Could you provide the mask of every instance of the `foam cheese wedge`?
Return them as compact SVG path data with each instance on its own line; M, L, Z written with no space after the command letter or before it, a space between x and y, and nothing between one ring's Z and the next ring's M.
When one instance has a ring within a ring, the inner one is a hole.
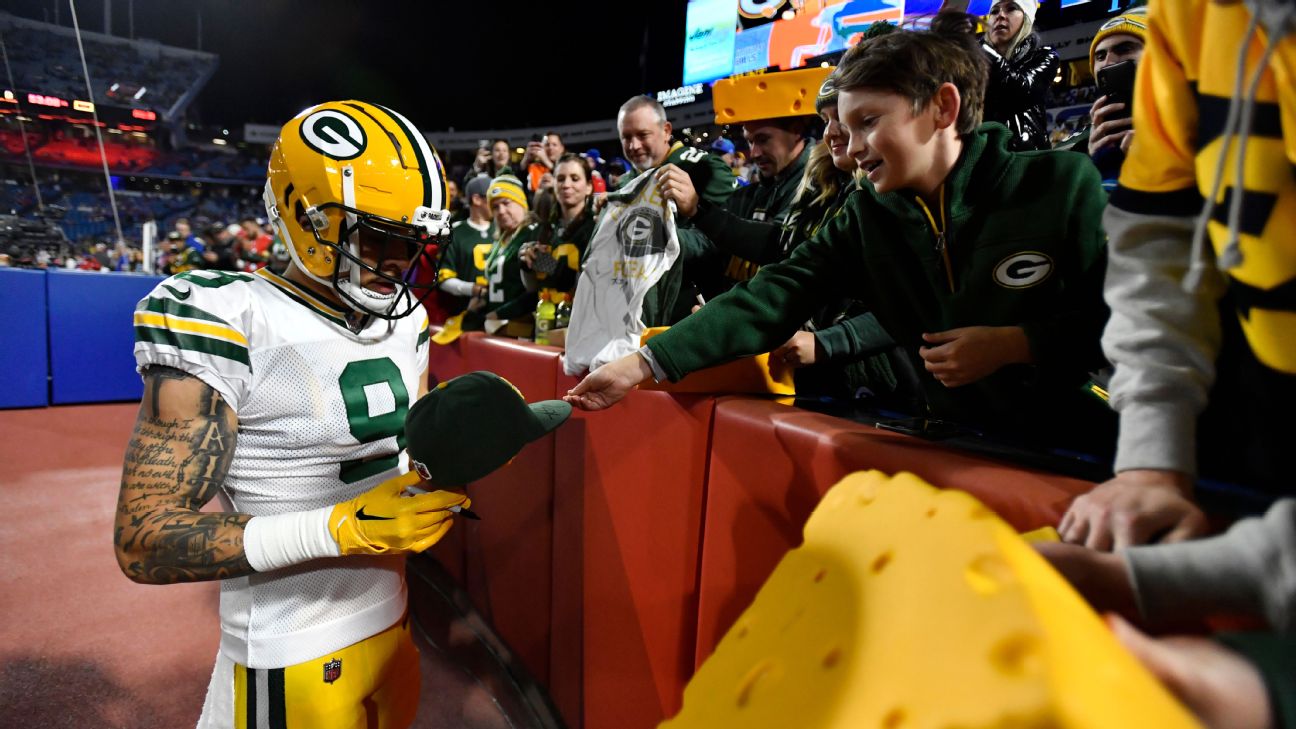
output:
M713 103L716 124L732 124L762 119L809 115L816 115L815 102L817 93L833 67L812 67L781 72L732 77L718 80L713 87Z
M790 551L687 686L681 712L659 726L671 729L713 729L718 727L822 729L1091 729L1199 727L1191 715L1116 641L1098 615L1013 529L965 492L937 490L910 473L889 478L875 471L850 475L827 493L804 527L804 545Z

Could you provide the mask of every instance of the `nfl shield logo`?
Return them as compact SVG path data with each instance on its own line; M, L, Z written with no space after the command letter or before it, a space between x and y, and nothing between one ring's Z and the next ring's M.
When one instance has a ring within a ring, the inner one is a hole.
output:
M336 659L325 663L323 667L323 679L325 683L331 684L340 678L342 670L342 664L340 659Z

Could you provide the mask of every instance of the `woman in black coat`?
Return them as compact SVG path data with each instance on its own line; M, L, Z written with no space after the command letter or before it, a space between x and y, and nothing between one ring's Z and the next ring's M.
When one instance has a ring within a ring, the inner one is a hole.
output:
M1005 124L1014 133L1010 148L1017 151L1050 149L1045 108L1048 90L1059 68L1059 57L1050 47L1044 46L1033 30L1033 23L1038 5L1037 0L995 0L988 15L983 47L989 61L990 71L986 93L984 120Z

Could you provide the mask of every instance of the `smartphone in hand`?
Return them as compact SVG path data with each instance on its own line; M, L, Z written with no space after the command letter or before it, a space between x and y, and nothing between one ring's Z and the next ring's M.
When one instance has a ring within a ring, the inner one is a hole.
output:
M1134 84L1137 66L1137 62L1133 60L1127 60L1107 66L1099 70L1096 75L1098 91L1100 95L1108 97L1106 103L1125 103L1125 108L1106 117L1105 121L1132 117Z

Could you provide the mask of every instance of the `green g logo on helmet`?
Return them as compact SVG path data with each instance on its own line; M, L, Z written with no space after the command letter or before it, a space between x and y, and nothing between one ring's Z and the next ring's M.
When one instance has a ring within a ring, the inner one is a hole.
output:
M310 148L328 157L338 160L348 160L359 156L367 147L367 140L363 128L354 119L336 110L324 109L313 113L301 123L300 132L303 139Z

